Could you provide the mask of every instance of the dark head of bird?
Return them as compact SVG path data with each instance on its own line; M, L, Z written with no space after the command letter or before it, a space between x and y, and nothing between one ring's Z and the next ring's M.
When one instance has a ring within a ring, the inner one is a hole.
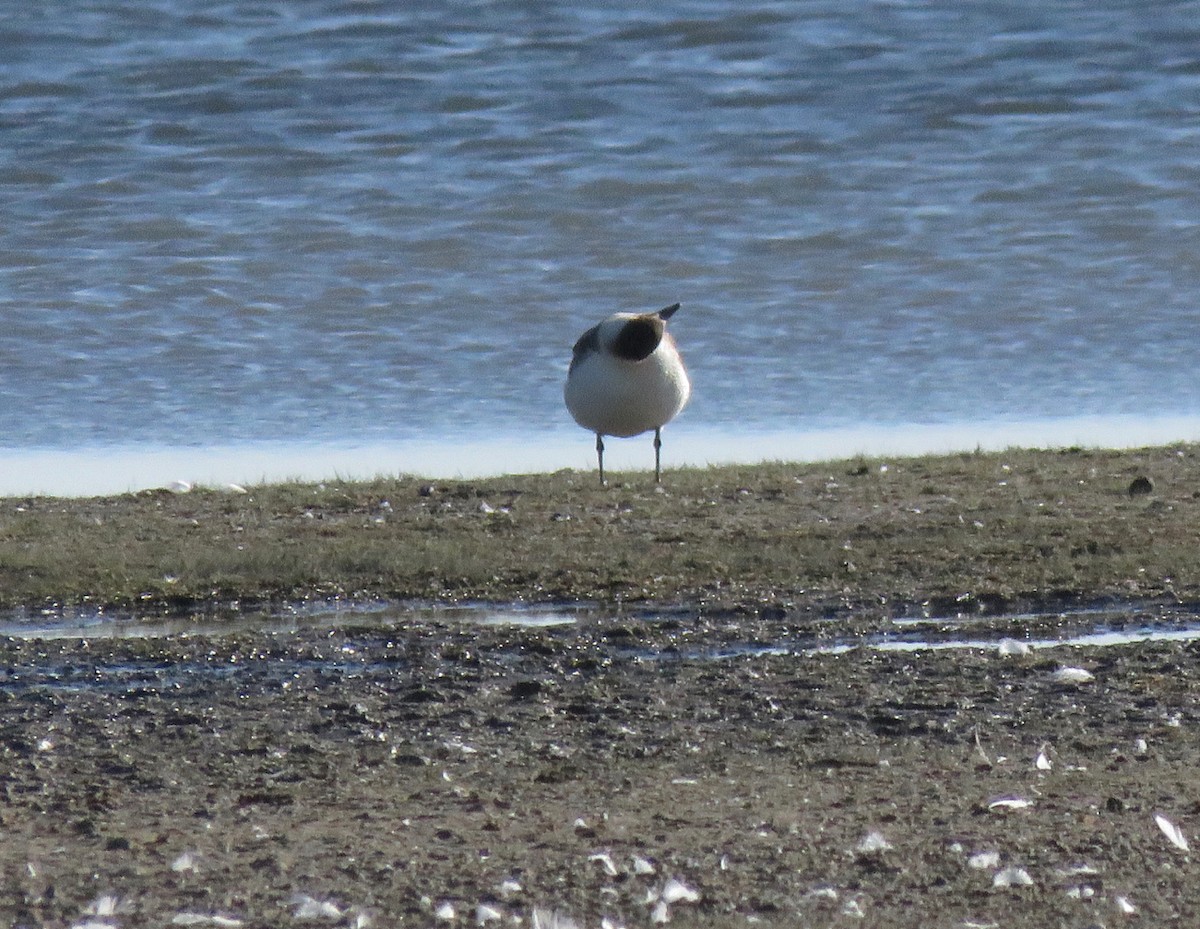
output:
M630 361L640 361L650 356L661 342L665 329L663 320L654 313L636 317L626 322L613 340L610 347L612 354L619 358Z
M665 330L665 322L679 307L678 303L657 312L640 315L628 320L623 326L611 343L610 349L615 356L630 361L640 361L648 357L655 351L662 340Z
M626 313L615 314L584 332L574 345L569 373L573 372L582 361L598 351L606 350L616 357L633 362L641 361L650 356L661 342L665 332L665 323L681 306L676 303L655 313L635 315Z

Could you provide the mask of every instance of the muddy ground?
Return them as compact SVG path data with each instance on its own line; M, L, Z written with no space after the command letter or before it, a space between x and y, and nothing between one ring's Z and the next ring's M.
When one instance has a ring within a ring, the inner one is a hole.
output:
M887 652L868 648L812 652L815 619L800 607L771 613L712 615L681 609L658 621L617 614L544 629L417 622L389 627L122 640L3 641L0 654L0 924L16 926L462 926L473 925L688 926L1054 927L1200 925L1200 885L1192 852L1171 842L1200 843L1200 645L1169 641L1097 648L1058 647L1005 657L995 648Z
M670 471L659 488L643 475L617 475L609 488L578 472L447 483L408 478L75 500L0 500L0 604L24 631L74 615L78 636L167 617L176 635L0 641L0 925L132 929L154 926L571 926L1054 927L1200 925L1200 885L1190 851L1200 839L1199 646L1183 640L1000 654L1000 638L1056 640L1096 625L1195 629L1200 598L1200 446L1123 451L1073 450ZM454 614L372 612L289 630L245 620L247 604L329 601L597 603L560 627L486 626ZM900 652L868 647L897 634L896 618L966 615L916 636L975 640L978 647Z

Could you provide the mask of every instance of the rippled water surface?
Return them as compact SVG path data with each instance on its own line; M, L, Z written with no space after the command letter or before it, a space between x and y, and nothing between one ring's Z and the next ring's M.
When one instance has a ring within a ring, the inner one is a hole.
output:
M1200 409L1195 363L1200 264L1200 7L1196 2L763 3L375 2L55 2L11 5L0 26L0 141L0 443L7 447L416 439L517 430L573 431L559 396L571 342L606 312L684 303L673 324L697 385L683 423L769 429L1078 415L1194 413Z

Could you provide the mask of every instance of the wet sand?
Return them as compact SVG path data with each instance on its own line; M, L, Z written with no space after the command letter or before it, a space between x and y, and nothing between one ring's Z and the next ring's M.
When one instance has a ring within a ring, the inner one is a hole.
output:
M1190 852L1174 846L1155 815L1195 847L1200 819L1200 646L1180 643L1049 649L1005 658L995 649L817 653L792 647L823 629L823 614L799 604L788 610L707 614L683 608L658 621L616 616L545 629L422 623L401 627L135 640L0 642L1 921L12 926L549 925L814 926L1065 927L1199 924L1200 896Z

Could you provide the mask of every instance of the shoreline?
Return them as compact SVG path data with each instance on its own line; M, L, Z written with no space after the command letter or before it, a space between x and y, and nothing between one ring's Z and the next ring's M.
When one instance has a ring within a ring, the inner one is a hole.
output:
M379 480L399 474L437 480L498 478L552 472L570 467L585 470L594 465L594 449L581 429L554 430L482 436L478 432L402 440L321 442L278 441L178 447L101 445L79 448L0 448L0 498L32 496L77 497L131 493L183 484L214 489L270 483ZM746 466L774 460L810 464L862 457L907 458L1015 448L1055 450L1072 447L1121 451L1200 440L1200 415L1180 414L1149 417L1130 415L1088 415L1055 419L817 426L801 429L700 428L683 420L667 430L664 464L670 467ZM647 436L608 442L607 456L614 471L642 471L653 461Z

